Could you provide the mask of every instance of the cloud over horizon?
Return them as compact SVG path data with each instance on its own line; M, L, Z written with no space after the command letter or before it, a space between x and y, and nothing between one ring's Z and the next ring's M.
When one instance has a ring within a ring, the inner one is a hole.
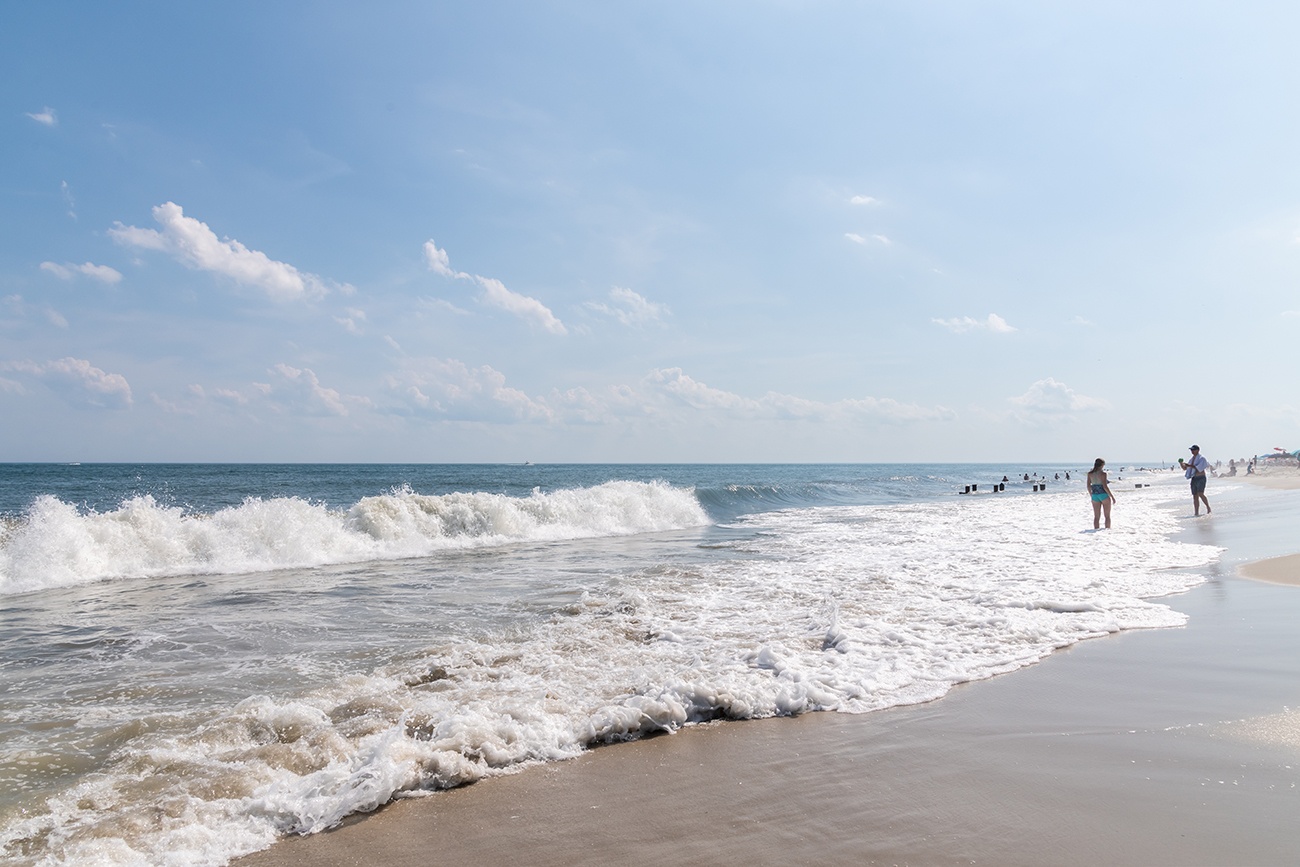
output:
M1002 334L1012 333L1019 330L1008 324L1006 320L995 313L990 313L986 319L979 320L968 317L958 317L947 319L934 318L931 321L954 333L964 333L972 331L985 331Z
M123 375L105 371L92 365L88 360L71 357L65 357L57 360L41 363L26 361L0 362L0 370L25 375L41 382L73 404L85 407L113 409L129 409L133 402L131 387Z
M1077 413L1096 412L1110 409L1110 403L1104 400L1080 394L1065 384L1050 377L1033 382L1024 394L1008 398L1009 402L1020 409L1016 415L1021 421L1038 422L1053 422L1067 420Z

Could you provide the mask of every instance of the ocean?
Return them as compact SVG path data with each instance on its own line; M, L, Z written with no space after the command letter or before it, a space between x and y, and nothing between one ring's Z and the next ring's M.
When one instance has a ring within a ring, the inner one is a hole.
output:
M588 747L705 722L821 711L860 713L938 699L957 684L1009 673L1073 643L1127 629L1181 626L1185 619L1159 599L1195 586L1221 550L1172 539L1186 492L1181 473L1132 469L1113 472L1116 529L1093 533L1079 465L50 465L0 464L0 858L4 864L219 865L286 835L316 832L398 797L416 796L576 755Z

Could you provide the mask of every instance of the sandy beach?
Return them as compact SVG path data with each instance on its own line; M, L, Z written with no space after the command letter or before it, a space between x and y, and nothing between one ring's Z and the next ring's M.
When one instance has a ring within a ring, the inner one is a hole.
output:
M757 864L1080 864L1187 865L1300 863L1300 721L1290 708L1300 706L1300 587L1300 540L1293 531L1300 514L1299 474L1286 480L1213 479L1209 492L1214 515L1193 519L1188 499L1182 538L1226 549L1198 588L1167 601L1191 617L1185 628L1128 632L1072 646L1025 670L956 688L938 702L862 715L827 714L692 727L677 734L594 750L568 762L533 768L468 787L401 801L321 835L289 839L237 862L241 867L362 865L651 863L705 859Z

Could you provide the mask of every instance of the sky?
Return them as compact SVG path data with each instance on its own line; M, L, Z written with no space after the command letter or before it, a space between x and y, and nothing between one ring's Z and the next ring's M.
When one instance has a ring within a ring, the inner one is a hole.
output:
M1300 445L1300 5L1288 2L671 2L144 2L92 3L6 3L0 21L0 461L651 462L1173 461L1195 442L1215 461Z

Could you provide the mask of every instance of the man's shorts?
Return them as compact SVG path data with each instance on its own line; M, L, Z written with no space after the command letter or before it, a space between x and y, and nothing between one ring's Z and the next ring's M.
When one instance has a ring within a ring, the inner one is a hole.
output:
M1207 477L1204 475L1194 475L1191 480L1191 491L1193 495L1204 493L1206 487Z

